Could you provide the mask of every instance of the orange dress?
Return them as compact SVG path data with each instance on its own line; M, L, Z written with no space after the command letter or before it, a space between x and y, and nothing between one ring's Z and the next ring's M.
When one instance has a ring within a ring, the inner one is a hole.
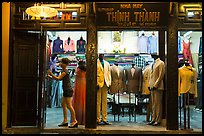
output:
M76 119L77 119L79 125L84 125L85 123L85 104L86 98L85 100L86 96L86 72L78 68L77 67L75 71L76 75L74 86L74 90L72 99L72 103L75 110L76 115Z

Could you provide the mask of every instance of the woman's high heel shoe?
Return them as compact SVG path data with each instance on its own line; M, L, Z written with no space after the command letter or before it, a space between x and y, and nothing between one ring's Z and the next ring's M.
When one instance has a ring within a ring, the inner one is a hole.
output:
M70 125L69 128L77 128L78 127L78 123L77 121L74 125Z

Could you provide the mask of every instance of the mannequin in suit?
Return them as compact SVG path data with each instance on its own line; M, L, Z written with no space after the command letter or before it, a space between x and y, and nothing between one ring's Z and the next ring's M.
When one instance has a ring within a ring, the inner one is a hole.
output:
M149 93L151 93L148 88L149 78L150 78L151 64L150 66L148 62L146 62L146 66L144 70L142 71L143 73L143 82L142 91L142 95L148 97L149 99L149 103L147 105L147 110L146 121L149 122L150 122L151 112L151 96L150 98L151 94Z
M99 54L99 58L97 60L97 89L98 87L97 94L97 123L98 125L103 124L108 125L111 124L107 122L107 97L108 89L111 85L111 80L110 63L105 60L104 59L104 54ZM102 111L102 119L101 121L100 114Z
M125 77L124 68L120 66L118 66L118 62L115 62L113 66L111 66L111 76L112 82L111 80L110 94L117 93L118 93L118 91L122 93L125 89Z
M53 45L53 53L63 53L63 40L61 40L59 36L58 36L56 40L54 40Z
M162 98L164 87L163 79L164 79L165 70L165 66L163 61L161 60L160 59L158 55L153 54L151 55L154 60L153 64L151 66L150 76L148 88L151 92L152 106L152 121L147 125L151 125L155 126L160 125L160 124L162 120Z
M126 78L127 92L135 93L137 94L141 93L142 89L142 69L138 67L137 68L133 62L132 67L126 68L125 70Z
M189 62L185 62L183 66L178 69L178 94L180 97L180 94L185 94L187 93L194 94L194 97L197 97L197 74L196 69L189 64Z
M75 52L75 47L74 40L72 40L69 36L67 40L65 40L64 46L64 50L65 54L67 52Z
M86 42L83 38L82 35L78 41L77 39L77 53L82 54L86 53L85 52L85 48Z

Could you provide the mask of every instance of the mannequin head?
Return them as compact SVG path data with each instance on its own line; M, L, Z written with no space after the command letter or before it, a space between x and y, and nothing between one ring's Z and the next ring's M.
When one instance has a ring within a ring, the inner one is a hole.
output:
M116 61L115 60L114 65L118 66L118 61Z
M81 35L80 40L83 40L83 37Z
M135 66L135 63L132 63L132 68L136 67Z
M99 59L101 62L104 58L104 54L99 54Z
M155 60L159 58L159 55L155 54L152 54L151 57Z

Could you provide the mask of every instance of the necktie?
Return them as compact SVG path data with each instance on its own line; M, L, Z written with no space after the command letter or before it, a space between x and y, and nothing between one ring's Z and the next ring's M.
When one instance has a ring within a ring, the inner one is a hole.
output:
M104 61L102 60L100 60L101 63L103 68L104 68Z

